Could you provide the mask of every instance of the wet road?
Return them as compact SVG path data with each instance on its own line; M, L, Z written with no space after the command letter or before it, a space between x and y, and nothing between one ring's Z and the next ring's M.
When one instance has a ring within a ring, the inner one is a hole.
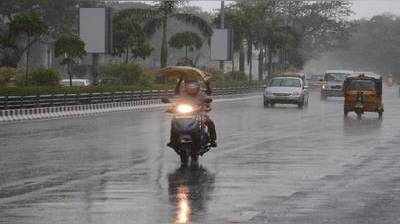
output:
M395 89L386 89L385 94L385 112L383 122L379 121L376 114L370 114L359 122L354 115L347 119L343 118L341 99L319 100L318 94L313 94L309 106L302 110L289 106L264 109L260 98L216 103L212 115L216 121L219 137L219 147L202 158L199 167L179 168L177 156L164 146L168 139L169 119L162 111L117 113L88 118L42 121L0 125L0 223L38 223L42 224L65 223L97 223L101 224L138 223L150 224L161 223L400 223L400 104Z

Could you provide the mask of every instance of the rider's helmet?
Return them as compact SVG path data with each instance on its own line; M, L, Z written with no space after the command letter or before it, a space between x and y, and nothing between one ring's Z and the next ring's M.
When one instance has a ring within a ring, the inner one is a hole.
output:
M199 82L195 80L189 80L191 81L186 81L185 84L185 90L187 94L191 96L195 96L199 94L201 86Z

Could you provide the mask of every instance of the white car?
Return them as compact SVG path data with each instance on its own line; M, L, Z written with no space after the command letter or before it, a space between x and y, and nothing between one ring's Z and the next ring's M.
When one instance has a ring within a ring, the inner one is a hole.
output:
M81 87L85 86L85 87L90 85L90 81L87 79L72 79L72 86L77 86ZM70 86L70 79L65 79L61 80L60 84L63 86Z
M268 107L273 106L278 103L279 104L296 104L300 108L308 104L309 96L307 89L308 87L304 83L303 79L296 77L276 77L271 79L266 88L264 92L264 106Z

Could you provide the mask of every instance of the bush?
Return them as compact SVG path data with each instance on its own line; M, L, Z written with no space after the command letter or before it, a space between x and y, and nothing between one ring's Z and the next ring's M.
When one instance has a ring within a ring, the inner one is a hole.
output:
M218 72L214 73L214 75L213 82L214 80L216 86L219 87L228 87L239 86L248 85L249 83L248 77L245 73L238 71L233 71L235 72L230 72L224 73Z
M17 84L20 85L24 85L43 86L54 86L59 85L61 78L61 76L58 71L57 71L53 69L48 69L40 68L33 71L26 77L26 74L21 72L17 74ZM28 80L25 79L28 78Z
M152 85L154 81L154 77L151 75L145 75L144 71L142 67L136 64L132 63L127 64L123 63L115 63L113 64L106 65L101 68L101 84L106 85L136 85L140 86L147 87Z
M116 86L112 85L90 86L86 87L68 86L67 87L61 86L24 86L4 87L0 87L0 96L16 96L39 95L64 94L78 94L93 93L116 92L132 91L151 90L161 90L172 89L175 87L170 85L155 84L149 87L130 85Z
M15 82L17 74L17 70L15 68L5 67L0 67L0 86L3 86L13 84Z
M56 70L52 69L35 69L29 76L29 80L32 85L45 86L50 86L59 85L61 79L61 75Z

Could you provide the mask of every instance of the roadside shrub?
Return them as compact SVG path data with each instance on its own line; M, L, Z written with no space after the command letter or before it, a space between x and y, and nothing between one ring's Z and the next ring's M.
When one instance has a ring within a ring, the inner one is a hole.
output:
M101 68L101 84L106 85L136 85L146 87L151 86L154 80L154 77L150 75L145 75L143 68L139 65L134 63L127 63L129 64L121 63L116 63L112 64L106 65Z
M230 87L247 85L249 84L248 77L245 73L238 71L233 71L235 72L230 72L224 73L218 72L214 73L213 80L213 81L217 87Z
M147 87L132 85L104 85L83 87L71 86L73 87L68 86L64 87L65 86L24 86L0 87L0 96L16 96L39 95L64 94L76 94L93 93L116 92L132 91L151 90L160 90L173 89L175 86L164 84L166 85L160 84L154 84L154 85Z
M4 86L12 84L14 84L16 79L17 74L17 70L15 68L7 67L0 67L0 86Z
M61 79L61 75L56 70L52 69L44 69L40 68L42 69L37 69L32 72L29 76L29 81L32 85L45 86L50 86L59 85L59 83Z
M61 78L61 76L58 71L53 69L48 69L40 68L35 70L33 70L26 78L26 74L23 72L18 72L16 77L16 81L18 86L24 86L28 85L33 86L55 86L59 85Z

